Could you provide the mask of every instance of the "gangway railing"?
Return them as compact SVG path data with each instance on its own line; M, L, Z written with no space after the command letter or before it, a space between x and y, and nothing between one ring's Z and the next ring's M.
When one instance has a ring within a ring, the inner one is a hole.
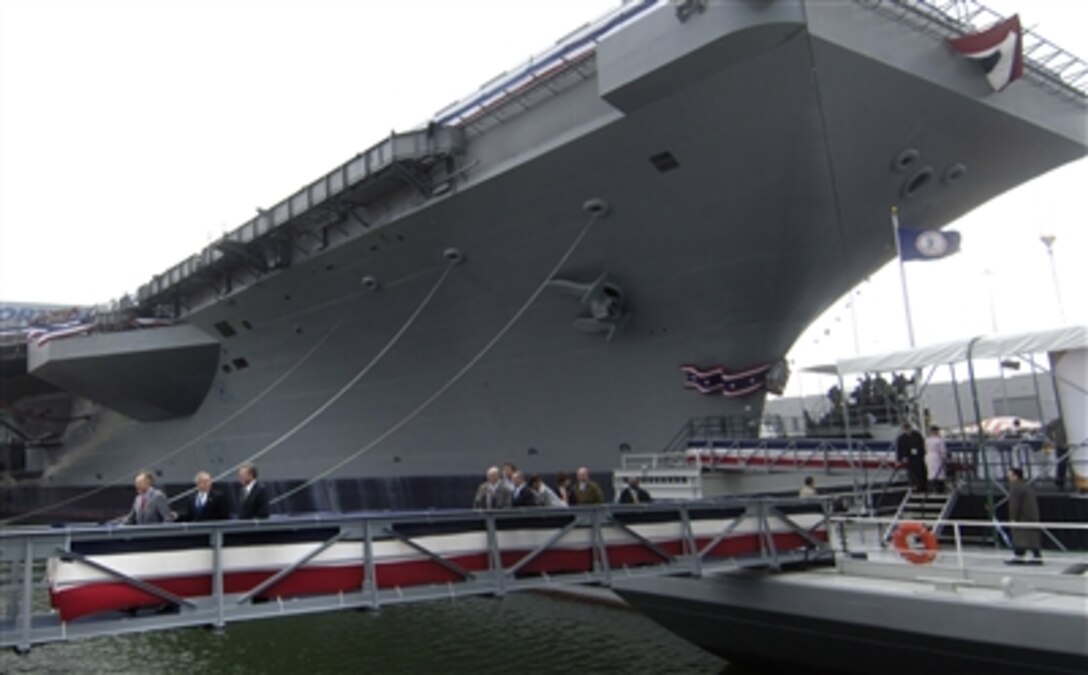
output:
M966 543L972 533L980 530L987 531L1037 530L1050 544L1043 546L1042 561L1058 560L1063 567L1081 571L1065 575L1081 595L1088 595L1088 585L1084 584L1083 570L1088 568L1088 522L1011 522L995 520L964 520L938 519L916 521L932 531L938 524L951 532L951 542L942 542L919 562L905 568L915 574L922 570L946 568L964 573L1009 562L1028 563L1032 558L1010 559L1011 546L1005 538L996 538L997 545L977 546ZM829 517L832 544L839 565L852 560L866 560L872 562L903 563L905 554L925 552L921 545L889 546L885 534L899 525L896 519L836 514ZM1074 545L1062 544L1063 537Z
M893 469L896 463L894 451L886 441L831 439L723 439L707 444L692 444L686 453L689 462L698 460L703 466L730 469L769 471L779 470L840 469L868 468L873 469Z
M97 636L198 626L221 630L230 622L352 608L375 609L391 604L485 595L501 596L509 592L573 584L611 584L616 577L643 575L699 575L716 570L755 567L779 568L787 564L828 560L826 501L789 499L736 499L723 501L571 508L301 516L273 520L139 526L77 526L62 528L15 528L0 532L0 646L23 652L38 644Z

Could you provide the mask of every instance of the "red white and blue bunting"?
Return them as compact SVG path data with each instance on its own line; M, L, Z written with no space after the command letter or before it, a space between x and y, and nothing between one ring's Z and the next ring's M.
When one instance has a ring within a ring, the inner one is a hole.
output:
M952 48L980 65L993 89L998 92L1023 75L1023 52L1021 27L1018 15L1014 15L1008 19L1000 22L982 32L948 39Z
M705 395L719 395L731 398L747 396L764 389L771 393L780 394L784 391L789 374L788 366L784 360L772 362L733 372L720 365L703 367L692 365L682 365L681 369L685 376L684 387L693 389Z

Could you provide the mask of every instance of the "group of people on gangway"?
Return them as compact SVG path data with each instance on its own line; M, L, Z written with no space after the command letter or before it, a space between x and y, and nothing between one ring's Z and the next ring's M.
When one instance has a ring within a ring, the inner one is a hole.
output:
M592 480L586 467L577 468L573 480L567 472L559 472L556 476L556 488L552 488L545 483L539 474L527 476L512 463L508 462L499 467L494 465L486 471L484 482L479 485L472 503L474 509L502 509L524 507L544 507L561 508L605 503L604 493L598 483ZM639 486L637 478L631 478L617 500L621 503L651 503L652 499L648 492Z
M134 481L136 494L129 512L117 521L123 524L138 525L172 522L194 522L224 520L230 519L233 510L230 497L222 490L214 486L212 476L206 471L200 471L194 476L194 491L183 500L181 510L174 511L165 492L154 486L154 473L145 470L136 474ZM258 468L251 464L245 464L238 468L238 480L241 487L241 494L235 516L242 520L269 518L269 497L265 486L257 481Z

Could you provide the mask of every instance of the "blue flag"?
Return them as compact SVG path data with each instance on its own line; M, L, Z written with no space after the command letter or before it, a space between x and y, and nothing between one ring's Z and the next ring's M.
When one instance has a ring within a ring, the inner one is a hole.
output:
M927 230L910 229L899 227L898 232L901 261L922 260L934 260L946 257L959 251L961 237L959 232L953 231Z

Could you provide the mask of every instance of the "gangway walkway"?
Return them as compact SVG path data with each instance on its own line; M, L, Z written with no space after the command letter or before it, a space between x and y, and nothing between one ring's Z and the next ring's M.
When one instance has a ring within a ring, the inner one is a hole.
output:
M0 581L5 583L0 624L0 646L25 653L35 644L200 625L222 630L230 622L354 608L377 609L383 605L478 595L501 596L509 592L571 584L610 584L617 576L698 575L712 571L829 560L826 501L789 499L737 499L725 501L496 511L443 511L295 517L272 520L142 526L18 527L0 532Z

